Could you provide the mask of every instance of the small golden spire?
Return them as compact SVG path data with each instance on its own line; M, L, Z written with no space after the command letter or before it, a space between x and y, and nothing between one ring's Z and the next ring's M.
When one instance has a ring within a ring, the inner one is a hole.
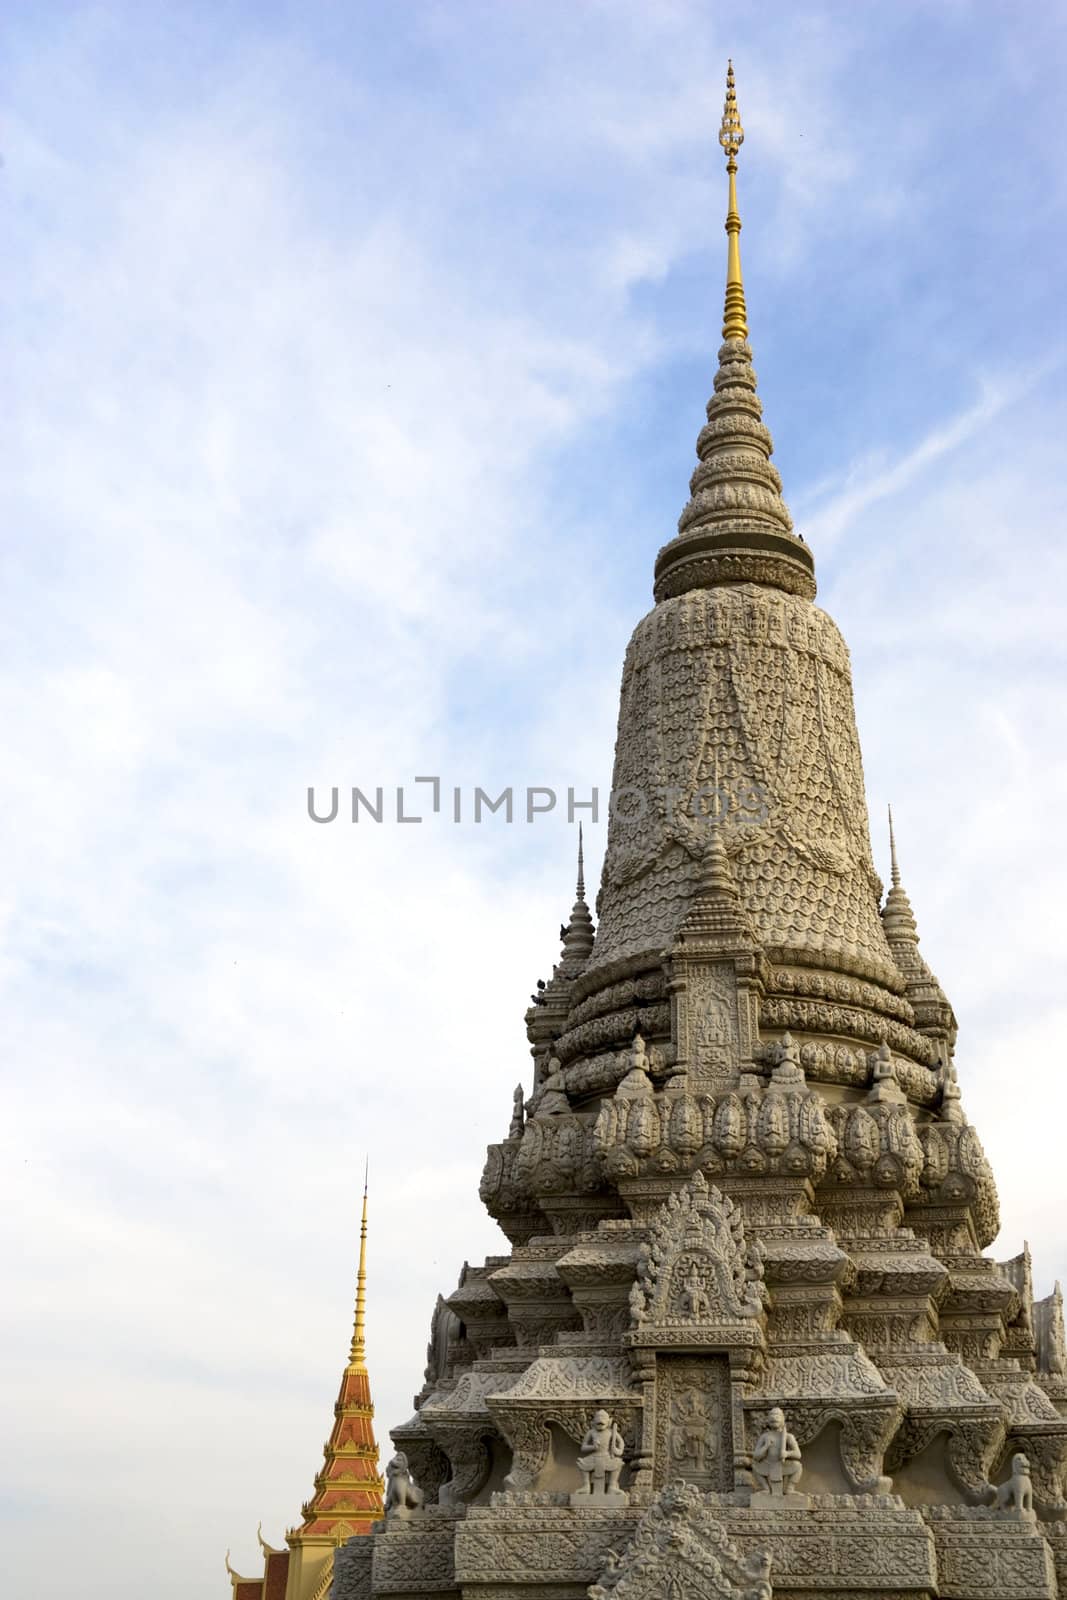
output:
M360 1238L360 1245L354 1330L348 1367L348 1371L366 1371L365 1333L366 1309L366 1253L369 1175L369 1156L366 1162Z
M737 166L736 157L744 138L744 133L737 104L733 68L731 59L728 64L726 97L718 141L727 155L727 170L729 177L729 199L725 230L728 235L728 263L724 318L722 334L724 340L746 340L748 335L747 317L740 260L739 235L742 225L737 206L736 179Z

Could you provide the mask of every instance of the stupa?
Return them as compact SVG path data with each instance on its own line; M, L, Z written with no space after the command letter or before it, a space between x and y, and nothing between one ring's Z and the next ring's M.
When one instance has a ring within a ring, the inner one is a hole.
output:
M333 1600L580 1600L1047 1600L1067 1590L1067 1388L1061 1294L1035 1303L1028 1250L1003 1263L986 1254L999 1228L995 1179L961 1102L954 1010L924 958L894 851L886 901L872 853L847 649L834 622L815 606L815 559L789 518L757 396L741 270L736 175L743 135L731 66L721 136L729 178L727 286L722 348L687 505L655 564L653 610L636 626L623 671L609 831L594 929L581 874L558 965L525 1018L534 1061L532 1094L516 1093L508 1136L489 1148L480 1194L510 1247L464 1272L434 1313L426 1377L411 1420L394 1430L384 1521L337 1553Z

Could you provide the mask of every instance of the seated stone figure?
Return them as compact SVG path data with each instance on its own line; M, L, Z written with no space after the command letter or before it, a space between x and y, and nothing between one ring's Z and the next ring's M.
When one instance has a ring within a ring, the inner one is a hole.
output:
M802 1471L801 1452L795 1436L787 1429L784 1412L775 1406L768 1414L767 1425L757 1441L753 1455L752 1469L759 1492L778 1497L794 1494L798 1488Z
M386 1466L386 1489L384 1501L384 1511L387 1519L393 1517L406 1519L423 1508L424 1497L423 1492L414 1482L411 1476L406 1455L398 1451Z
M561 1064L558 1058L552 1057L548 1063L547 1073L541 1088L534 1096L532 1101L534 1118L540 1119L568 1113L571 1108L565 1091L565 1083Z
M624 1443L620 1429L605 1410L599 1409L594 1415L590 1426L583 1437L577 1464L585 1479L584 1487L571 1495L571 1503L580 1503L595 1499L607 1504L627 1504L629 1497L618 1486L623 1463Z

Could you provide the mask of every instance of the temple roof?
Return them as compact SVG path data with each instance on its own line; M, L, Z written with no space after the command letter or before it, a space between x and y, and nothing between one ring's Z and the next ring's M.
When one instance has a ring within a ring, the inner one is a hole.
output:
M383 1483L378 1471L378 1450L373 1427L374 1412L365 1350L368 1188L365 1181L361 1224L360 1247L354 1327L350 1351L334 1410L334 1424L324 1448L324 1463L315 1478L315 1492L302 1508L303 1520L300 1528L288 1531L286 1538L291 1547L309 1536L315 1538L347 1529L345 1536L368 1532L382 1514Z
M260 1530L257 1535L264 1558L264 1574L250 1579L237 1573L226 1559L234 1600L324 1600L332 1579L333 1549L352 1536L368 1534L383 1514L383 1483L378 1470L378 1451L373 1422L374 1414L365 1349L368 1215L368 1185L364 1184L354 1325L349 1355L334 1408L334 1424L323 1448L324 1462L314 1480L314 1495L301 1507L302 1523L286 1532L287 1549L277 1550L266 1544Z

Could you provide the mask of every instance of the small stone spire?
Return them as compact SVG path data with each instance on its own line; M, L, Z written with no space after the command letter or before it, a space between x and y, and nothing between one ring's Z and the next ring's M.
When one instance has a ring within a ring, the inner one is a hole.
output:
M740 259L739 236L742 226L737 204L736 180L737 166L736 156L745 137L737 104L732 59L728 62L727 87L719 141L727 157L727 171L729 179L729 197L725 230L728 236L728 264L722 336L724 340L746 340L748 335L747 317Z
M561 942L563 946L563 955L557 970L564 977L573 977L585 966L594 945L594 925L585 897L584 866L584 847L582 827L580 822L579 833L576 897L568 924L561 929Z
M682 940L752 943L753 937L725 846L723 818L717 815L709 820L709 836L691 904L680 930Z
M922 961L917 952L919 940L917 924L908 896L902 887L891 807L888 812L891 860L891 886L881 915L887 939L906 977L913 970L917 971L915 960Z
M348 1372L366 1372L365 1328L366 1324L366 1259L369 1176L369 1156L366 1160L361 1222L359 1261L357 1275L357 1287L354 1329L348 1367Z
M656 561L654 595L658 602L695 589L749 581L813 599L816 591L813 557L805 542L794 533L778 473L770 463L774 443L763 422L752 363L739 245L741 225L736 186L737 154L744 139L731 61L719 141L727 157L728 202L725 226L728 242L723 337L713 395L707 406L707 423L696 441L699 464L690 481L691 497L679 518L678 535L661 549Z
M901 882L896 850L895 838L891 805L887 806L891 857L891 882L893 888L899 888Z
M885 934L896 965L907 982L907 996L915 1011L919 1030L952 1040L956 1037L956 1023L952 1008L939 983L920 952L917 922L908 896L902 885L891 807L888 811L891 861L891 884L881 915Z

